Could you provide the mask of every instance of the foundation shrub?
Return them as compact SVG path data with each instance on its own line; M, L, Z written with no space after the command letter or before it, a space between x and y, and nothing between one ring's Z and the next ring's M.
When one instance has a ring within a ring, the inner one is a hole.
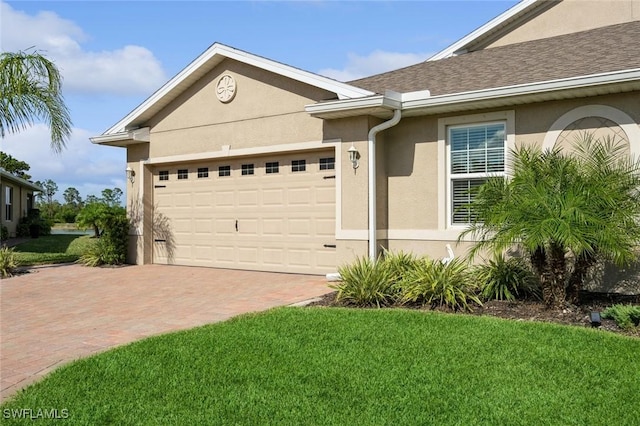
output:
M402 291L404 281L409 272L414 269L417 263L421 260L413 254L401 251L399 252L394 252L386 250L382 254L382 262L384 262L384 266L389 270L395 287L398 292Z
M620 328L629 329L640 326L640 306L636 305L632 305L616 304L603 311L602 316L608 319L613 319Z
M367 307L380 307L390 305L394 303L396 296L396 291L394 287L394 273L384 261L379 261L375 262L366 257L359 257L352 263L340 267L338 271L342 280L331 287L337 290L336 301L352 305Z
M16 268L20 265L16 258L13 248L1 247L0 250L0 277L3 278L11 277L15 272Z
M478 286L466 261L456 258L446 263L436 260L436 261L422 257L408 273L404 279L401 300L402 304L412 304L429 305L433 308L443 306L455 310L471 310L470 301L482 305L477 295Z
M498 254L484 264L476 267L474 273L482 290L482 297L486 300L506 300L510 301L529 296L534 296L539 297L539 285L533 273L525 261L519 257L507 257L502 254Z

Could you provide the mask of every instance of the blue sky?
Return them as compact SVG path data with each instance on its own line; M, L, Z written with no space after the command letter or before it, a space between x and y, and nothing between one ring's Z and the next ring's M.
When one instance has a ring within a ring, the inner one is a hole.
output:
M4 51L17 51L34 47L55 61L64 76L63 88L74 126L72 138L62 154L54 154L49 148L49 132L41 123L2 140L0 149L30 164L33 180L53 179L59 186L58 200L66 188L72 186L79 190L83 198L90 194L99 195L102 189L117 187L125 190L125 149L92 145L88 138L100 134L123 117L215 42L221 43L319 74L345 81L413 64L424 60L516 4L517 0L487 1L450 1L313 1L309 2L223 1L0 1L0 48Z

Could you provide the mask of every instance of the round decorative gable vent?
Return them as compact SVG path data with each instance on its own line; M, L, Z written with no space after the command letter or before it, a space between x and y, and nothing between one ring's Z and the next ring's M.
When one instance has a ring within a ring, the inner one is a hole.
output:
M218 98L221 102L226 103L232 101L235 96L236 92L236 84L235 79L230 75L226 74L221 76L217 83L216 88L216 94Z

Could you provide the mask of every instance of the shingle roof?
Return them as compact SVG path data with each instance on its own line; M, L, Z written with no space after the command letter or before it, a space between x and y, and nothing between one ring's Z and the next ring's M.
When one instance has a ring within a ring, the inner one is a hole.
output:
M493 88L603 73L629 69L640 68L640 20L571 34L487 49L435 61L426 62L389 72L349 82L355 86L379 93L389 90L400 92L409 92L423 90L429 90L432 96Z

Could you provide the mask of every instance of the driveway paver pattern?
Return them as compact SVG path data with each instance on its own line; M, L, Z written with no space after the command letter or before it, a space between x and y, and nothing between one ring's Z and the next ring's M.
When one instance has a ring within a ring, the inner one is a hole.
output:
M128 266L113 268L91 268L78 265L64 265L34 268L29 273L0 281L0 401L67 362L150 336L194 327L224 320L237 315L297 303L331 292L323 276L286 274L206 268L156 265Z

